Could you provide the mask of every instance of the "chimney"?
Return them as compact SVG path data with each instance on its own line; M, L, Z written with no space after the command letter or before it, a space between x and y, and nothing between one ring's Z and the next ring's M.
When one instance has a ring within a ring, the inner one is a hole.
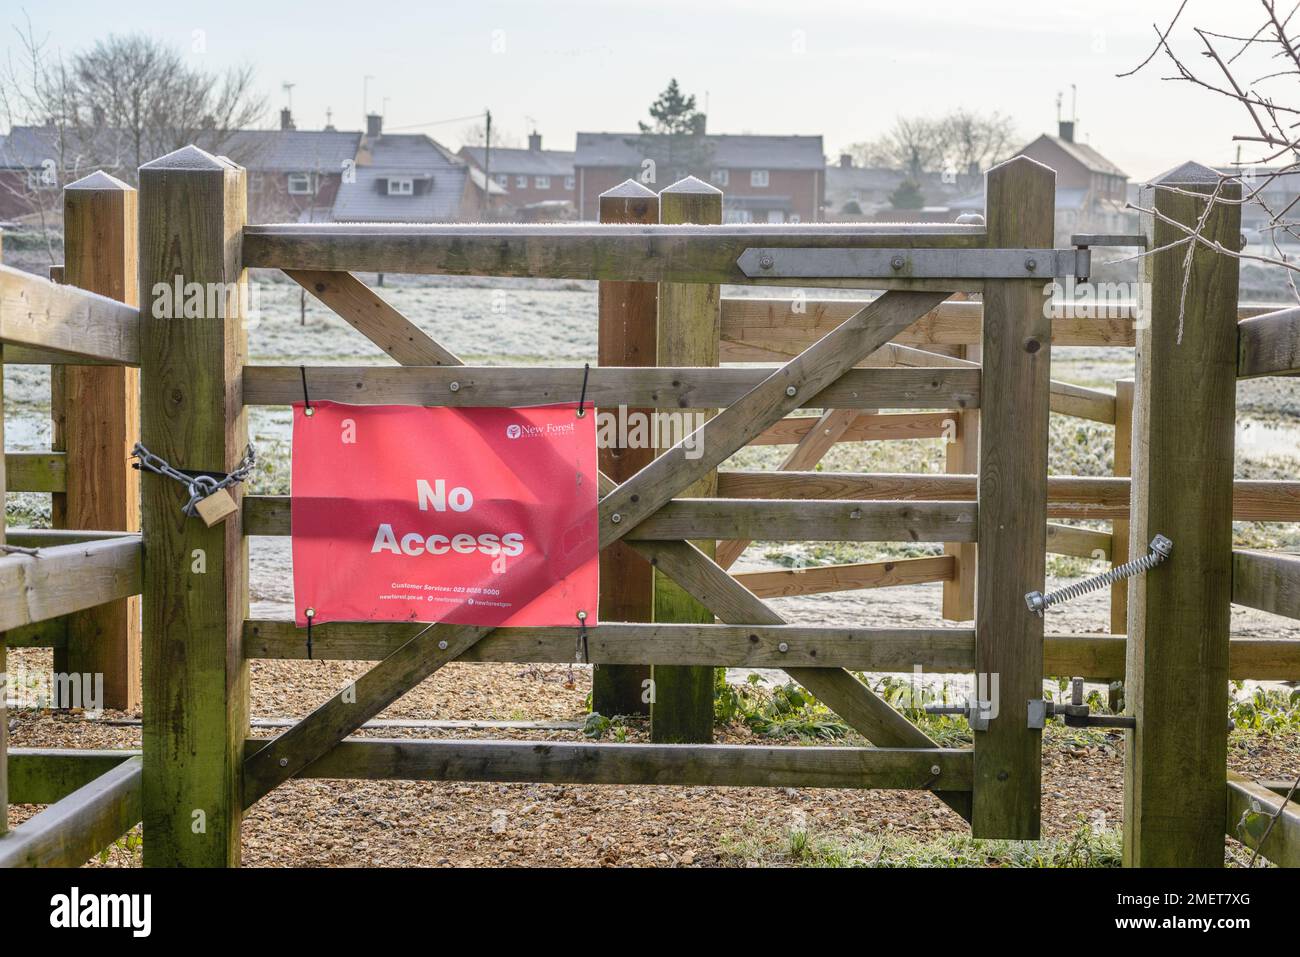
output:
M367 137L371 138L379 138L382 134L382 115L372 113L367 115L366 120Z
M848 169L853 167L853 160L851 155L847 153L841 153L839 157L839 167L843 169Z
M542 148L542 135L534 131L528 136L528 148L530 152L539 152Z
M280 129L283 131L293 130L296 128L293 121L290 109L284 107L280 112Z
M1058 121L1059 129L1059 138L1067 142L1073 143L1074 139L1075 121Z

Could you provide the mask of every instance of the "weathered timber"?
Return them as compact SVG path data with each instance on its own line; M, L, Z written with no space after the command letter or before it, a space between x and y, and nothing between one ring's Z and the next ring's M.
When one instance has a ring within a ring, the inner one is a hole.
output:
M1284 798L1262 785L1234 772L1227 772L1227 782L1225 831L1230 836L1259 851L1260 855L1280 867L1295 868L1300 867L1300 805L1293 799L1284 803ZM1276 819L1270 829L1268 818L1276 815Z
M287 275L336 313L387 354L403 365L461 365L458 358L429 337L410 320L373 290L350 273L306 270L286 270Z
M436 406L532 406L572 400L582 391L583 367L374 367L320 366L307 369L311 397L360 404L406 404ZM674 409L732 406L774 373L771 368L595 368L588 373L587 399L598 405ZM819 388L801 392L792 408L924 408L975 407L979 402L979 370L971 368L941 369L894 368L853 370ZM302 380L299 366L247 366L244 371L244 403L249 406L288 405L302 400Z
M240 652L242 621L247 617L246 550L239 514L211 528L182 512L185 490L165 476L149 475L141 483L145 591L143 601L143 752L148 769L143 788L144 859L147 866L234 866L240 861L240 779L248 703L248 670ZM140 240L140 289L180 280L214 292L196 316L165 309L144 309L141 439L150 450L178 467L223 472L233 469L246 449L247 427L240 401L240 369L246 360L240 286L246 280L240 258L240 235L246 216L246 174L242 168L190 146L144 165L139 174Z
M9 751L10 793L11 804L54 804L128 760L141 754L138 750L120 750L68 748L14 748Z
M5 466L6 490L12 492L39 492L60 493L66 490L66 453L52 451L48 452L5 452Z
M1237 374L1240 379L1268 375L1300 375L1300 308L1291 308L1243 320L1238 325L1238 351Z
M753 226L604 224L480 225L278 224L250 226L243 233L244 256L249 267L371 272L534 277L634 281L760 284L765 281L747 278L736 261L750 247L982 248L985 244L982 228L941 224L904 227L874 224ZM799 284L874 287L923 285L923 280L838 280L807 280Z
M1294 619L1300 619L1300 555L1241 549L1232 552L1232 602Z
M658 283L607 281L598 283L598 364L603 367L633 367L657 365ZM620 542L600 553L600 621L652 621L654 614L655 575L647 562L626 544ZM609 665L595 664L592 676L592 710L603 715L649 715L648 691L651 672L648 664ZM630 179L600 195L597 210L602 223L658 223L661 205L657 193ZM624 447L612 442L598 450L599 470L617 482L625 481L654 457L650 442L641 447ZM650 409L628 409L628 416L650 417ZM600 414L618 414L619 405L599 409Z
M719 365L720 321L720 286L714 283L685 283L661 282L658 287L658 311L656 331L657 363L667 366L715 367ZM653 666L650 691L651 740L655 743L708 743L713 740L715 671L711 667ZM722 191L690 175L662 190L659 199L660 223L676 226L687 224L718 226L722 223ZM655 621L712 623L714 614L669 577L653 571L653 617ZM716 470L699 473L692 482L681 489L682 494L707 500L716 494ZM695 546L712 557L715 553L717 536L702 528L689 528L674 538L696 537ZM683 410L687 416L712 417L717 409L697 406ZM653 454L640 468L651 466Z
M1141 279L1150 285L1150 319L1138 331L1129 554L1143 553L1157 532L1174 541L1173 559L1130 581L1126 700L1136 722L1125 747L1124 857L1128 865L1222 867L1227 731L1222 709L1229 668L1229 625L1232 590L1232 503L1236 381L1238 260L1213 248L1236 248L1240 237L1241 185L1197 164L1185 164L1144 190L1139 206L1155 212L1141 217L1152 253L1141 260ZM1187 227L1211 245L1169 246L1186 237ZM1207 210L1207 201L1216 191L1226 201Z
M68 355L71 363L84 357L125 365L139 365L140 309L107 297L60 285L7 266L0 266L0 341L6 344L59 351Z
M43 621L141 593L141 546L138 539L111 539L100 541L43 548L37 556L18 553L0 557L0 631Z
M887 587L950 580L954 572L954 558L950 555L891 560L742 573L733 575L739 583L760 598L798 596L868 588Z
M131 757L44 810L0 838L0 867L78 867L141 820L142 757Z
M120 366L70 366L57 383L62 390L62 442L67 457L66 494L62 503L61 525L73 529L112 529L136 533L140 527L139 472L130 466L130 451L139 437L139 369ZM64 283L139 307L137 191L104 172L96 172L69 185L64 192ZM103 674L105 708L135 711L141 706L141 665L140 598L133 596L75 613L70 620L67 645L54 656L54 672Z
M972 834L978 838L1038 839L1040 831L1041 795L1041 731L1026 724L1027 701L1042 697L1043 620L1025 607L1024 593L1044 588L1045 569L1051 325L1044 308L1050 296L1041 281L1008 280L985 283L981 355L984 379L993 384L981 409L978 494L979 511L976 616L976 673L999 678L999 710L986 729L975 732L975 785L973 791ZM990 170L986 177L986 215L990 245L1001 248L1050 247L1053 237L1055 172L1021 155Z

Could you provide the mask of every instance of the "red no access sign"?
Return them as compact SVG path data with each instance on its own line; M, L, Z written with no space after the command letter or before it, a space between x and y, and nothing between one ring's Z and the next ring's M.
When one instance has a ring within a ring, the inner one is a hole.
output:
M577 626L582 611L588 625L596 625L598 596L597 457L593 413L579 418L575 404L516 409L356 406L326 401L294 406L292 454L292 547L296 621L304 624L339 620L406 620L498 626Z

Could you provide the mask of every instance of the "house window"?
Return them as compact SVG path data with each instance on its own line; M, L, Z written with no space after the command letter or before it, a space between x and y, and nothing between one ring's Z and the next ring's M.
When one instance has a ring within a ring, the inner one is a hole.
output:
M783 210L769 210L767 216L768 223L773 224L779 224L785 221Z
M539 190L550 190L550 176L534 176L534 182L535 188Z
M525 175L516 175L516 187L520 189L526 189L528 186L528 177Z
M711 174L711 179L714 184L718 186L725 187L729 185L729 171L726 169L714 169Z
M753 222L752 212L748 209L730 208L725 211L724 216L724 221L728 223L749 223Z
M750 175L750 187L765 188L769 185L769 170L751 170Z
M292 195L311 195L314 191L313 175L308 172L294 172L287 175L287 185L288 193Z
M799 214L793 213L788 216L787 222L792 224L796 224L801 222L801 217Z
M387 193L391 196L409 196L413 195L414 189L414 182L412 177L390 177L387 181Z
M564 182L564 189L567 191L572 191L575 187L575 176L566 176Z
M29 191L46 190L57 188L57 178L52 164L36 169L28 169L27 174L27 186Z
M504 189L508 187L509 179L509 174L497 174L495 177L497 184Z

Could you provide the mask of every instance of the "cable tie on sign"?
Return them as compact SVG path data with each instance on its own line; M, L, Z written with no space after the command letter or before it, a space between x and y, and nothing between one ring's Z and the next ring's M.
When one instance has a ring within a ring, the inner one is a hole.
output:
M307 622L306 629L306 644L308 660L313 660L313 648L312 625L315 614L314 608L308 606L304 613Z
M584 402L588 384L589 370L589 363L584 363L584 372L580 397L578 405L577 414L578 419L585 416Z
M577 613L577 618L579 622L579 633L577 643L577 661L580 663L589 663L588 634L586 625L587 615L586 610L579 610Z
M314 411L310 403L307 384L307 379L304 365L300 365L300 371L302 384L304 405L304 415L310 417L314 415Z

